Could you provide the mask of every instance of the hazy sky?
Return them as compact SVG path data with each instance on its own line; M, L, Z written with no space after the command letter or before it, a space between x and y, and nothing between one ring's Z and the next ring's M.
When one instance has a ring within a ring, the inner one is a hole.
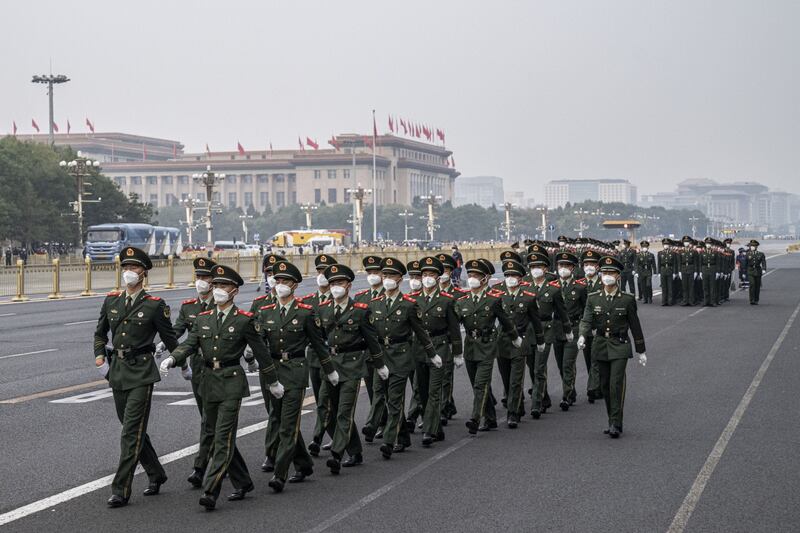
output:
M315 1L135 2L30 0L4 3L0 27L2 86L0 132L8 132L14 119L23 134L31 132L31 117L46 129L47 105L44 87L30 83L31 74L47 72L51 59L54 73L68 74L72 81L56 90L56 121L64 131L68 117L75 131L84 131L84 118L91 117L99 131L119 131L181 140L190 151L235 149L238 139L246 149L296 148L298 134L324 141L333 133L371 131L371 109L376 109L379 131L386 131L388 112L443 128L461 174L505 177L507 190L525 189L538 200L548 179L609 177L631 179L644 193L670 189L681 179L756 180L773 187L800 193L800 2L795 0L533 1Z

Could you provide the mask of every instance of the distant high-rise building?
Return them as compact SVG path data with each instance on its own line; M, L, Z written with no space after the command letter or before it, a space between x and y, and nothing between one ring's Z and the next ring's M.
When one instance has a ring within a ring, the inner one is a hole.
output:
M455 182L454 199L454 205L457 206L475 204L484 207L499 206L505 202L503 186L503 179L499 177L487 176L481 176L479 177L461 177Z
M587 201L600 201L606 203L618 202L628 204L637 204L637 188L627 180L619 179L565 179L563 180L552 180L545 185L545 205L549 208L563 207L567 203L577 203Z

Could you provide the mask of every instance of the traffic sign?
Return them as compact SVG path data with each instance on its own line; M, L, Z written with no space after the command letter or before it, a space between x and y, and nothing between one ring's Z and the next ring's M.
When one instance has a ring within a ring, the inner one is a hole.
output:
M548 227L549 231L553 231L555 230L555 226L552 224L548 225Z

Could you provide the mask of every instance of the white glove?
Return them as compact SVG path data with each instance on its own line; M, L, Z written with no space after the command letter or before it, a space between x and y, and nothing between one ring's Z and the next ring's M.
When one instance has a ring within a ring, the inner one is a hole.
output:
M249 345L245 348L243 356L246 360L250 360L253 359L253 353L252 349Z
M188 381L192 379L192 371L191 366L187 365L183 368L181 369L181 373L183 378Z
M269 386L270 393L277 399L281 399L284 395L285 390L283 385L278 381L277 381Z
M678 273L678 278L682 280L682 273Z
M334 387L338 385L339 381L339 376L338 371L334 370L329 374L327 376L328 380L331 384Z
M389 372L388 367L385 365L375 370L377 373L381 380L387 380L389 376Z
M155 352L154 357L155 355L156 360L160 360L166 353L166 349L165 345L163 341L162 341L157 344L155 348Z
M720 279L721 275L720 273L716 273L715 275L715 279L718 280Z
M567 342L572 342L574 339L574 334L570 331L571 332L567 332L565 336Z
M248 362L247 368L247 372L250 373L254 373L258 371L259 367L255 357Z
M638 272L634 272L634 274L633 274L635 278L638 278L639 277L639 273Z
M642 353L638 355L638 359L639 363L643 366L646 366L647 358L645 353Z
M582 350L583 349L585 348L586 344L585 337L582 335L580 335L577 341L577 348Z
M678 275L677 273L673 275L673 279L678 279L679 275L679 273Z
M694 279L696 280L699 279L697 278L702 279L702 274L700 273L694 273Z
M442 367L442 360L441 358L438 354L431 358L431 362L434 366L434 367L438 369Z
M514 340L512 341L512 345L516 348L520 348L522 345L522 337L519 337L519 336Z
M169 356L162 361L159 367L160 372L165 378L168 374L170 368L175 366L175 359L173 356Z
M456 368L461 368L464 364L464 357L462 356L458 356L454 357L454 363Z
M536 345L536 347L537 351L542 352L545 350L546 344L538 344L540 345Z
M95 367L100 375L104 378L108 375L109 369L108 361L104 358L103 359L103 363L100 365Z

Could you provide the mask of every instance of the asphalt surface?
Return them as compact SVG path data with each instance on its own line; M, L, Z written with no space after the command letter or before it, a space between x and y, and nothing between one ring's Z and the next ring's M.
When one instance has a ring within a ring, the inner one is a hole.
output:
M252 429L266 419L260 397L252 396L242 409L239 427L249 432L237 440L257 487L243 503L223 500L231 486L226 483L216 511L208 514L196 503L201 494L186 483L193 455L178 452L196 443L199 419L188 385L176 371L158 385L148 430L158 454L174 459L165 466L170 479L158 497L141 497L147 477L137 475L130 506L112 511L104 505L111 489L99 479L112 475L118 458L119 428L109 393L92 368L91 339L100 299L94 298L0 306L0 493L0 527L12 531L86 530L147 531L179 530L384 531L666 531L776 341L783 338L688 519L686 531L797 531L800 520L796 487L800 461L800 399L795 382L800 369L800 323L785 327L800 303L800 255L771 257L759 307L747 305L746 293L738 292L721 308L669 307L639 305L648 348L647 367L629 362L624 436L614 441L601 434L606 422L603 403L587 404L585 396L586 372L579 356L578 403L569 412L551 411L536 422L527 417L518 430L505 429L469 437L463 424L472 401L465 369L457 371L455 397L460 412L445 429L447 440L424 450L417 431L411 448L387 461L381 459L377 444L365 444L365 465L330 476L324 451L310 480L274 495L267 485L270 475L262 473L264 429ZM550 361L550 393L556 405L561 392L555 363ZM190 291L159 292L175 310ZM367 418L368 401L363 388L357 414L359 425ZM314 413L304 415L301 428L308 441L313 428ZM75 497L49 505L41 500L71 490ZM248 285L236 302L247 305L256 292ZM496 375L494 392L500 397L502 387ZM26 516L6 522L23 508ZM506 415L498 404L498 417Z

